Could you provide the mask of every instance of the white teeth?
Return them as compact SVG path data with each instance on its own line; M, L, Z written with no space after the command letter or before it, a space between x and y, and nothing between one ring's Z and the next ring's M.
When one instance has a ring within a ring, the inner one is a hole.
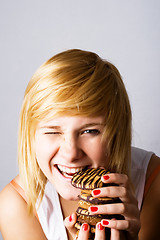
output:
M75 169L70 169L71 173L75 173Z
M70 168L60 165L57 165L60 170L64 173L69 173L67 174L73 173L73 174L77 172L82 170L83 168L82 167L76 168L72 168L74 167Z
M68 173L63 172L63 175L68 178L68 177L72 177L67 174Z

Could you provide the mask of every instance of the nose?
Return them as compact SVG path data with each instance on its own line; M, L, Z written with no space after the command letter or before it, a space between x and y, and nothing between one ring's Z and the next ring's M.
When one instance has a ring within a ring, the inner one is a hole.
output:
M65 136L60 146L59 152L63 158L70 162L75 161L81 159L81 158L83 155L84 154L82 148L81 150L81 146L77 137L72 135L68 135L70 136Z

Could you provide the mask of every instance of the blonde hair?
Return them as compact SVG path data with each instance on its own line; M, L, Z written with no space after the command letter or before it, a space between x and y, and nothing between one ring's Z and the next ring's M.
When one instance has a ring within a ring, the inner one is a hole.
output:
M106 148L109 161L109 170L113 172L128 173L129 169L131 141L131 111L128 96L126 90L119 72L115 66L109 62L101 59L97 54L91 52L73 49L58 54L51 58L38 69L31 79L27 87L25 94L20 117L18 153L20 174L23 179L26 192L29 202L29 206L30 212L33 212L37 199L42 199L47 178L41 170L37 162L34 146L34 138L36 126L40 120L48 120L56 116L70 115L91 116L98 116L103 115L105 118L105 129L103 135L103 139L107 139L107 144Z

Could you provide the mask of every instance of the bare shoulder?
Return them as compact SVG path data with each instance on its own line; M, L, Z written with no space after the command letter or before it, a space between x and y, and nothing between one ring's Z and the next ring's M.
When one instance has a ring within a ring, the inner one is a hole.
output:
M152 239L159 239L160 233L159 223L160 215L160 186L160 171L157 171L156 177L154 179L145 197L144 198L141 213L141 229L139 239L147 240ZM160 158L153 154L148 167L147 178L147 179L158 166L160 166Z
M27 204L24 199L20 196L10 184L8 184L0 193L0 230L4 239L7 240L17 240L21 239L25 240L29 239L33 240L39 239L46 240L46 238L44 234L40 224L35 216L30 216L28 215Z
M149 177L156 168L157 167L160 165L160 157L156 156L158 155L153 154L150 160L147 171L147 175L146 179L150 178Z

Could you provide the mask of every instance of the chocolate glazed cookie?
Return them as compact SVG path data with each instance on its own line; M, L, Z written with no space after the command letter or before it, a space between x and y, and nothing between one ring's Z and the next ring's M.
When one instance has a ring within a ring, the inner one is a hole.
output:
M91 168L89 169L84 169L75 174L74 175L72 179L71 184L75 187L81 189L81 193L79 196L80 202L79 200L79 205L76 211L77 217L77 221L75 225L79 232L79 230L81 226L84 222L88 223L90 226L90 234L89 239L94 239L95 229L96 224L101 221L102 218L110 219L114 218L118 219L122 219L124 218L120 215L105 215L101 214L95 215L91 215L88 209L91 206L101 204L107 204L118 203L122 201L118 198L110 198L106 197L94 198L93 197L91 193L93 189L98 188L110 186L116 185L114 184L106 184L101 181L101 176L105 175L105 174L109 173L106 169L98 168ZM110 230L109 228L105 228L106 234L106 239L110 239Z

